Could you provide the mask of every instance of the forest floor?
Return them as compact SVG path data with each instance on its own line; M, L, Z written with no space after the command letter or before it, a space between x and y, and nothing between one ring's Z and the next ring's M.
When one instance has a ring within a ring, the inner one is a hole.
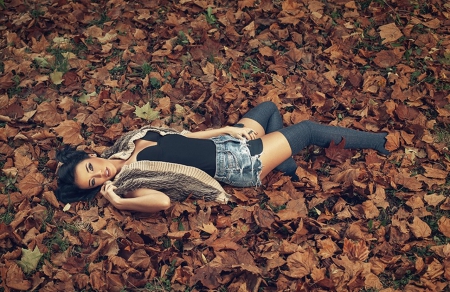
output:
M329 1L285 0L201 1L47 0L0 0L0 255L0 291L420 291L450 291L450 92L450 4L443 0L393 0ZM56 200L55 151L68 144L98 155L124 133L147 124L196 131L233 124L249 109L266 99L277 103L286 126L306 119L360 130L389 133L386 146L393 153L386 157L372 150L343 150L339 145L324 149L309 147L296 156L298 183L276 171L268 176L261 187L244 189L225 187L233 198L229 204L191 200L173 203L169 210L151 215L118 211L103 198L64 206Z

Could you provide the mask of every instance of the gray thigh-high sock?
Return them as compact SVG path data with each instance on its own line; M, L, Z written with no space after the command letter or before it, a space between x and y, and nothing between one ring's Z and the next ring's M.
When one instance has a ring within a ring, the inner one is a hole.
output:
M374 133L355 130L346 128L324 125L309 121L303 121L299 123L279 130L287 139L294 155L309 145L316 145L322 147L328 147L332 140L336 144L340 143L343 137L345 140L345 148L360 149L374 149L385 155L389 155L390 153L385 147L387 133Z
M274 103L270 101L266 101L258 105L246 113L242 118L249 118L254 120L258 122L264 129L266 133L270 133L279 130L283 128L283 123L282 118L277 107ZM290 157L275 168L277 170L285 173L291 176L294 175L297 168L297 165L294 159Z

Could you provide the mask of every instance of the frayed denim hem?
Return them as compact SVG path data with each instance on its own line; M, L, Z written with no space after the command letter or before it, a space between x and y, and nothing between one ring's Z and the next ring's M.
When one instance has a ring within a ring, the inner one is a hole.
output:
M215 137L210 139L216 144L216 172L214 178L219 181L237 187L256 187L261 185L260 175L262 170L262 163L260 159L261 154L251 156L247 143L247 140L234 138L228 135L223 136Z

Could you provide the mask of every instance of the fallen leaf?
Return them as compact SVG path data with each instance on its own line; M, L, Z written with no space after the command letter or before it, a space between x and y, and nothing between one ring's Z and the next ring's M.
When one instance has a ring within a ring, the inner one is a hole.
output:
M424 199L428 204L429 205L435 207L447 198L443 195L431 194L430 195L426 195L425 194Z
M286 262L288 269L287 271L283 271L282 273L292 278L298 278L296 279L302 278L311 274L313 268L317 268L317 260L314 254L310 248L306 250L298 251L294 253L287 258Z
M445 236L450 238L450 219L444 216L440 218L438 222L438 228L441 233L445 235Z
M44 177L41 173L30 173L24 177L19 183L19 189L22 193L23 194L30 198L31 197L39 195L42 191L45 178Z
M379 27L380 33L380 37L383 39L382 44L393 42L397 40L404 35L402 33L400 30L396 25L395 23L391 23Z
M365 242L362 240L355 242L346 238L344 238L344 240L343 253L348 255L355 260L364 261L368 258L370 252Z
M135 106L135 113L137 117L144 119L148 121L152 121L159 118L159 111L156 111L152 108L151 107L149 102L147 103L141 107Z
M24 272L25 273L29 273L33 271L37 268L38 263L40 259L43 255L40 251L38 247L36 246L33 251L26 249L22 249L22 256L20 261L18 261L18 265L21 267Z
M421 220L419 217L415 216L412 223L410 224L408 224L411 231L416 238L425 238L430 236L431 234L431 229L428 224Z
M62 137L65 144L76 145L83 144L84 140L80 133L81 133L81 125L76 122L76 121L71 120L67 120L60 123L59 126L55 127L54 129L58 136Z
M15 289L22 291L28 291L32 288L32 283L28 280L26 278L23 272L20 267L16 264L12 263L7 270L5 274L6 274L5 281L6 286L10 288Z
M64 79L62 78L63 76L63 72L60 72L56 71L50 74L50 78L53 83L53 84L58 85L62 83L63 83Z

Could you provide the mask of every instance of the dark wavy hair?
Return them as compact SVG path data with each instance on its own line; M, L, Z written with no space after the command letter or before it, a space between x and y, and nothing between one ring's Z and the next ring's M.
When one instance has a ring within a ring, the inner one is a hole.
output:
M68 146L63 149L58 151L55 158L61 163L62 163L56 173L58 177L57 184L58 186L55 192L55 194L58 200L64 203L70 203L80 201L88 201L95 197L101 188L101 186L91 189L80 189L75 183L75 169L78 164L84 160L91 157L84 151L78 151L71 147Z

